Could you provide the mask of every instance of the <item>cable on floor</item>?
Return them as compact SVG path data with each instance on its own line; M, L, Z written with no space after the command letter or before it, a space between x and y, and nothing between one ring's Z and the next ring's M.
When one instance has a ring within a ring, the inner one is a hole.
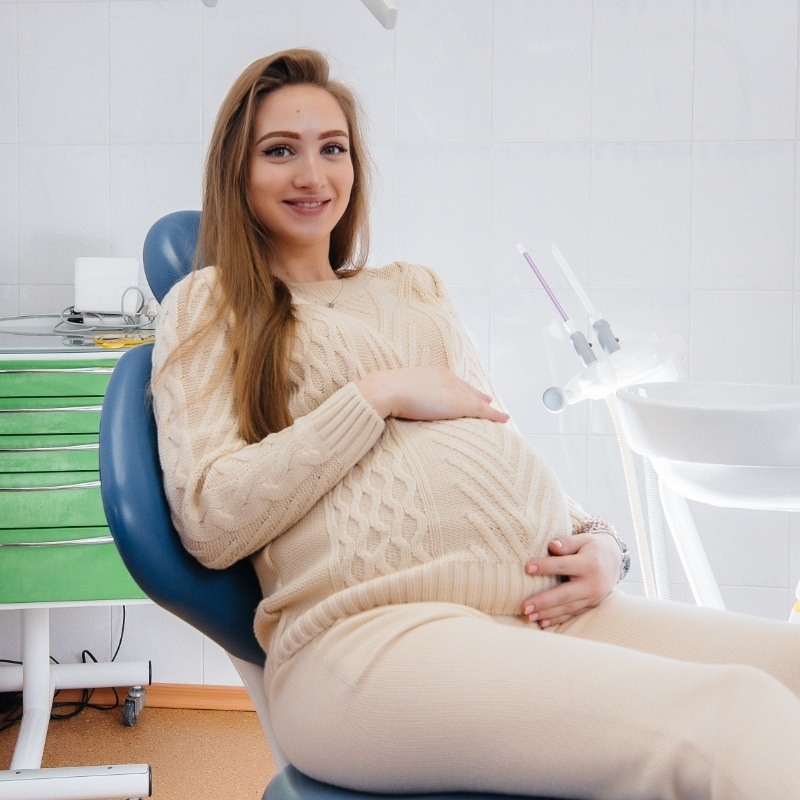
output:
M60 691L55 692L50 720L63 720L75 717L87 708L91 708L102 711L109 711L120 707L120 700L116 687L110 687L116 700L113 704L100 704L91 702L95 689L81 689L81 699L74 701L56 701ZM12 727L22 720L22 692L6 692L0 694L0 733ZM122 619L119 640L110 662L114 662L120 650L124 636L126 619L126 607L122 605ZM89 650L84 649L81 654L81 663L88 663L88 659L97 664L97 659ZM21 661L5 659L0 659L0 663L22 665ZM71 711L57 712L56 709L71 708ZM56 664L60 663L51 655L50 660Z

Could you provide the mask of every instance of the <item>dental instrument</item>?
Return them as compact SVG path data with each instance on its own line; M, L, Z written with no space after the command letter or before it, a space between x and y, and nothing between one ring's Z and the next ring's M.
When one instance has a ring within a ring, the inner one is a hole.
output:
M523 245L517 244L518 249L522 256L529 265L556 308L562 319L563 324L582 363L586 366L597 361L597 357L593 352L590 344L583 333L575 327L540 271Z
M619 340L615 337L608 321L601 315L597 311L555 242L552 246L552 252L563 273L578 296L588 313L590 322L596 334L603 351L610 354L620 349Z

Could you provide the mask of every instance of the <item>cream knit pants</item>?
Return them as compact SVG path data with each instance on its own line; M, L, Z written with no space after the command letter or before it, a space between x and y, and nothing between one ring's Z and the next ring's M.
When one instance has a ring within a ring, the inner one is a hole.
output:
M271 716L279 744L291 762L313 778L374 793L461 790L619 800L792 800L800 797L800 627L675 603L644 600L615 594L597 608L547 632L519 618L491 617L458 604L424 603L377 608L338 622L278 668L268 688Z

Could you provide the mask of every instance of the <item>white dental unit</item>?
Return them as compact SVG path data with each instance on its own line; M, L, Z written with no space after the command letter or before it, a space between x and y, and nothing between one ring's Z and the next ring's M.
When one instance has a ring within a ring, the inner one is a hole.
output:
M605 399L614 422L623 464L647 597L670 598L664 523L668 524L696 603L703 606L725 608L722 596L689 507L688 500L729 508L800 511L800 386L681 381L684 351L680 338L653 334L644 340L621 348L608 323L595 309L555 244L553 255L585 307L600 348L592 348L583 334L575 328L524 247L518 247L559 312L583 367L563 388L552 387L544 392L543 403L553 413L586 399ZM645 528L635 473L630 457L630 449L643 457L650 533ZM789 619L800 623L800 583Z

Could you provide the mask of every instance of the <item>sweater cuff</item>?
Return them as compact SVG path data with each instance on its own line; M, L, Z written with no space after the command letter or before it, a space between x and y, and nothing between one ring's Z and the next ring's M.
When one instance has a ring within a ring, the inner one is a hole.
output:
M315 427L321 443L334 455L346 464L351 465L360 460L372 447L381 435L385 427L385 421L365 398L354 382L350 382L333 394L329 402L317 409L312 416L317 416Z

